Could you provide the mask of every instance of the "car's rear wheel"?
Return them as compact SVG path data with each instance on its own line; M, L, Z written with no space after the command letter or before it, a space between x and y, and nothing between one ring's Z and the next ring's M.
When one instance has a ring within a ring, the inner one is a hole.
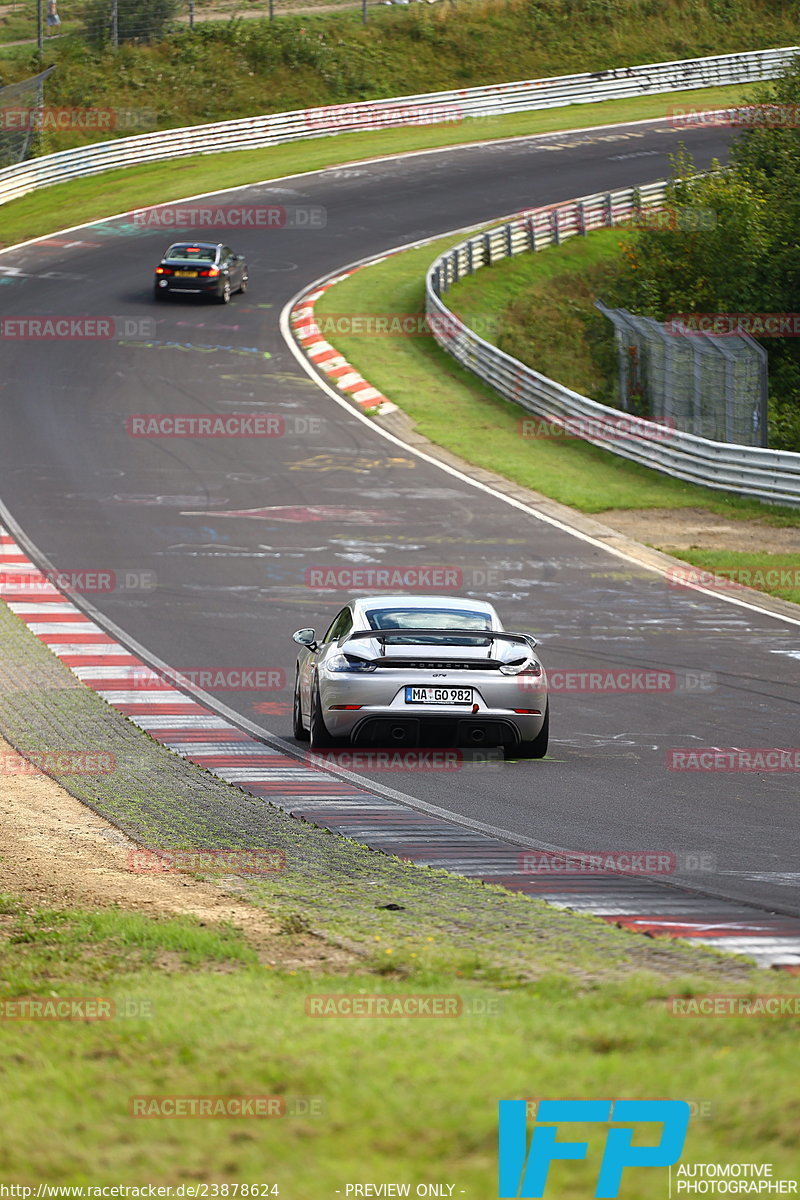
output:
M304 726L302 721L299 673L296 678L294 694L293 713L293 735L297 740L306 741L309 739L309 732Z
M510 757L535 759L545 757L548 749L549 737L549 701L548 701L542 727L537 737L529 741L522 742L515 748L510 751Z
M311 701L310 724L310 745L312 750L334 747L341 744L341 740L332 736L325 726L322 712L318 680L314 682Z
M157 285L154 288L154 298L157 302L165 298L166 289L160 289Z
M231 299L231 290L230 283L227 279L223 284L222 288L218 295L217 299L220 304L228 304Z

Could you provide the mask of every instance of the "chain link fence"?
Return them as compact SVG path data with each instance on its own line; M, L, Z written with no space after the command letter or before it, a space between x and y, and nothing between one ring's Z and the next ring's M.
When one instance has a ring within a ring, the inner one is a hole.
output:
M0 88L0 167L12 166L22 162L31 156L33 139L37 126L36 118L43 105L44 81L55 68L51 67L37 76Z
M652 319L633 314L624 308L609 309L599 300L594 305L614 325L619 367L619 402L623 410L664 423L680 431L727 444L767 447L767 352L747 333L722 336L698 332L688 336Z

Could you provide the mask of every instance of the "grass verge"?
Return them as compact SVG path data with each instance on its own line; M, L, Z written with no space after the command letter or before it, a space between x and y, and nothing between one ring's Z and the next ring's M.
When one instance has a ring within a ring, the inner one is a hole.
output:
M497 1099L536 1096L661 1096L693 1100L707 1114L693 1121L686 1153L707 1160L760 1156L789 1169L795 1122L786 1063L794 1025L788 1019L677 1019L666 1006L669 995L800 993L800 980L760 972L743 961L681 943L649 939L490 885L405 863L297 820L176 759L70 676L68 671L0 604L0 726L21 749L55 749L97 738L116 755L116 774L96 778L83 799L154 846L269 846L285 849L286 871L257 879L222 877L223 893L264 911L274 933L239 918L247 934L223 921L172 915L127 911L124 901L65 906L59 899L62 829L54 825L54 845L41 844L38 825L23 856L3 850L5 877L18 880L17 893L0 896L0 1001L97 997L114 1002L113 1020L30 1020L0 1009L2 1170L14 1182L74 1184L209 1181L277 1184L283 1197L332 1197L350 1181L450 1182L474 1196L494 1195ZM288 1115L273 1119L135 1119L128 1114L133 1096L243 1096L283 1096ZM326 1018L307 1015L306 998L334 993L402 1000L419 995L457 997L463 1015L438 1018ZM566 1173L558 1195L575 1200L591 1191L592 1161ZM114 868L74 845L90 884L94 870L128 872L124 847ZM637 1197L662 1198L664 1173L646 1172L636 1181ZM288 967L316 943L318 966ZM190 903L192 880L184 875L179 902ZM329 946L348 951L333 970ZM747 1105L736 1091L746 1071ZM37 897L44 878L50 906Z
M759 553L742 551L683 548L670 553L714 575L716 586L730 587L732 595L736 595L740 588L754 588L800 605L800 562L797 554Z
M581 511L596 514L613 509L685 508L699 507L735 520L756 520L776 526L800 526L800 513L682 482L619 458L578 440L526 439L520 435L521 410L483 385L427 337L367 337L336 333L325 335L366 379L395 402L415 421L419 433L465 459ZM424 312L424 274L438 252L461 239L450 236L367 267L325 292L314 308L320 320L340 314L407 314ZM621 235L613 231L604 231L528 257L522 266L527 283L540 282L553 287L569 273L581 272L602 260L604 246ZM490 337L492 316L508 295L510 269L523 260L515 260L484 271L449 294L462 316L481 316ZM543 354L552 371L570 350L567 343L558 342ZM715 552L697 551L693 563L713 570ZM790 598L783 589L766 586L760 589ZM587 365L580 361L573 369L572 382Z
M1 206L0 248L81 223L167 201L373 157L455 145L467 142L536 134L665 116L671 106L681 104L705 107L745 101L750 89L739 86L572 106L561 109L466 120L458 124L414 127L340 135L251 151L238 151L128 168L47 188Z
M57 65L44 90L47 105L80 104L112 110L150 109L153 126L160 129L309 107L450 90L591 71L596 73L660 61L671 61L792 45L797 41L797 0L623 0L452 0L449 4L371 5L368 25L363 25L358 5L347 10L284 15L277 21L239 19L209 23L198 10L196 29L162 23L155 8L143 15L127 9L119 13L120 46L114 50L105 39L100 9L87 14L95 36L51 38L40 65L30 45L26 59L0 61L0 85L14 82L41 66ZM38 151L63 149L93 139L93 132L77 129L41 132ZM79 0L63 18L83 17Z
M785 1071L797 1018L678 1018L669 1012L666 997L715 991L800 993L797 981L758 975L721 987L719 972L703 973L698 956L689 956L683 976L642 972L591 984L549 971L547 941L515 946L542 971L535 981L504 972L485 979L440 963L458 955L453 936L442 930L435 940L418 929L414 912L390 915L397 932L385 940L376 934L376 949L391 950L344 974L276 969L261 961L236 930L223 936L187 919L27 907L12 895L0 898L0 960L4 981L1 999L98 997L112 1001L112 1019L97 1021L5 1020L1 1053L4 1174L18 1182L174 1184L192 1180L277 1184L281 1197L328 1196L352 1181L448 1182L476 1197L496 1194L496 1106L499 1098L580 1096L665 1097L690 1100L701 1112L691 1121L684 1159L706 1161L772 1161L777 1176L793 1171L796 1117L792 1073ZM129 1115L132 1096L281 1096L287 1113L274 1119L136 1119ZM328 1018L308 1015L309 998L335 993L407 1002L413 997L454 997L462 1015L442 1018ZM556 1167L562 1200L575 1200L592 1192L601 1144L588 1127L589 1161ZM633 1170L625 1182L641 1200L662 1200L667 1185L665 1171Z

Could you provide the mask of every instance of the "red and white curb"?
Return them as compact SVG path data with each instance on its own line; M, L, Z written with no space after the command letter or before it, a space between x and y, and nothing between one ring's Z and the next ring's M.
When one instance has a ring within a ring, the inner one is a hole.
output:
M356 268L328 280L305 296L291 311L291 319L293 334L309 360L343 393L354 401L361 409L376 410L380 416L397 410L397 406L364 379L341 354L323 338L316 321L314 309L315 304L328 289L348 278L360 268Z
M773 914L739 902L714 899L655 879L612 873L533 874L520 868L526 850L510 841L419 810L365 789L257 739L203 703L175 687L90 618L42 573L10 534L0 526L0 599L80 680L165 747L223 779L293 815L419 865L429 865L542 899L557 907L598 916L612 924L654 937L681 938L754 958L758 964L800 972L800 919Z

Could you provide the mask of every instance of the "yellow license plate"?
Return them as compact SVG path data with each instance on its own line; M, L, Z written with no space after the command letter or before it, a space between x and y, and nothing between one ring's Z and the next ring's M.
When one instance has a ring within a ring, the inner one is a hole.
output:
M193 278L197 277L197 272L193 271L176 271L175 274L176 277L189 278L189 277Z

